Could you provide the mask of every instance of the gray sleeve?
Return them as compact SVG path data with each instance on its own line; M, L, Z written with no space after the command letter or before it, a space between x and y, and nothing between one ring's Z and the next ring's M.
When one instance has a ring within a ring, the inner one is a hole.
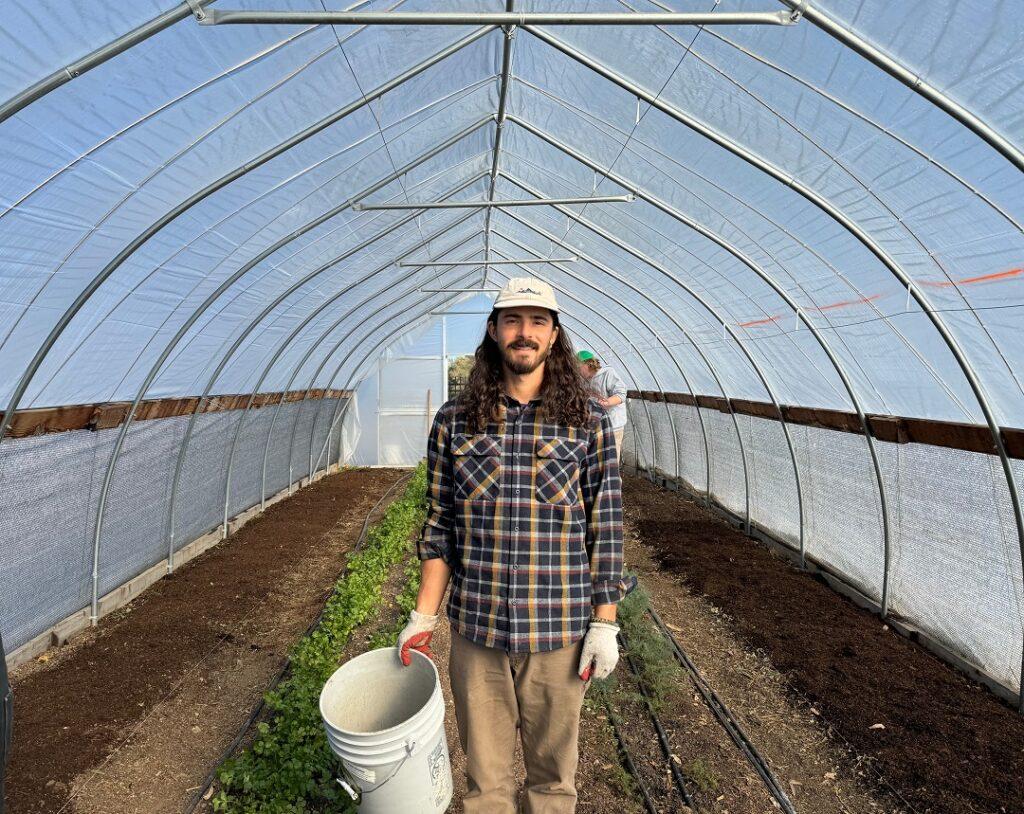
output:
M610 390L609 396L614 395L620 397L624 404L627 398L627 387L617 372L613 369L609 369L608 374L608 386Z

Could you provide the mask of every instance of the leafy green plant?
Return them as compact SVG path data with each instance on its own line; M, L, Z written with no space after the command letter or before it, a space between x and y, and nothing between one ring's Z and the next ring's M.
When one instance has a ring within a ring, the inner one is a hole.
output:
M370 649L395 646L398 636L408 621L411 612L415 607L420 585L421 568L419 558L414 556L410 558L406 566L405 573L406 582L403 589L397 598L396 603L400 611L398 620L391 626L377 632L370 640Z
M369 530L363 549L351 556L317 627L293 648L290 675L265 698L271 717L258 725L256 737L250 747L236 758L225 763L218 775L222 788L213 801L214 811L253 814L303 814L320 811L349 811L348 799L335 782L335 761L328 745L318 707L320 691L335 669L352 632L370 616L380 600L380 591L390 569L410 552L410 535L421 525L425 516L426 470L421 463L402 496L388 507L382 519Z
M652 708L656 711L665 703L680 672L669 644L646 616L651 599L643 588L639 587L619 604L617 618L623 631L623 657L628 656L636 666L648 695ZM606 679L593 681L583 704L591 711L603 711L609 720L621 726L622 710L631 706L642 707L646 702L644 696L628 683L623 684L614 673ZM638 792L634 778L621 763L616 763L609 781L634 800L638 800ZM718 783L713 774L707 773L701 778L710 783Z

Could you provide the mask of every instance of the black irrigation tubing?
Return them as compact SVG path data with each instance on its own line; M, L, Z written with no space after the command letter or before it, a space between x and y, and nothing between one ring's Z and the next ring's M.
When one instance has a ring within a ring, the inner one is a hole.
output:
M796 814L796 810L783 789L780 782L725 704L710 686L661 619L653 607L648 607L648 612L657 627L668 640L676 658L688 673L693 683L709 708L754 769L761 778L771 795L786 814Z
M686 778L673 755L667 735L653 706L652 701L639 670L628 652L628 644L625 634L620 631L619 636L622 642L626 663L634 676L655 730L662 751L669 766L676 787L685 805L697 812L697 807L686 787Z
M232 756L264 709L266 694L275 690L284 679L291 665L290 655L285 660L277 674L252 710L232 741L222 754L184 810L185 814L193 814L215 781L218 774L224 763ZM364 543L371 517L398 487L412 478L414 471L399 477L370 510L367 514L359 537L351 553L358 553ZM326 593L317 615L304 632L300 640L311 634L319 624L326 610L326 606L334 592L333 585ZM347 562L335 581L341 580L347 570Z
M670 640L677 658L686 667L698 688L701 689L702 683L706 686L704 679L675 639L667 629L652 607L649 612L657 625ZM728 711L724 704L714 691L707 687L714 700L720 704L736 729L736 733L730 730L730 727L723 722L723 726L747 757L751 760L746 750L748 748L763 761L742 729ZM870 759L865 764L880 785L886 789L912 814L919 814L917 809L893 786L889 782ZM849 741L830 722L823 720L832 736L841 741L850 752L856 755L857 751ZM810 708L816 707L804 694L790 684L788 689L797 696ZM774 787L779 789L779 793L786 797L777 778L771 775ZM655 482L655 478L646 470L642 470L651 482ZM788 814L796 814L790 803L790 808L782 807ZM709 707L717 714L714 704L705 697ZM737 736L747 744L746 748L737 740ZM782 803L776 798L776 802ZM704 695L703 689L700 694ZM635 467L638 471L640 467Z
M615 738L619 757L626 770L634 780L643 800L645 810L650 814L659 814L646 786L627 748L625 739L618 727L617 716L610 703L606 701L605 705L607 717Z
M361 548L365 540L371 520L372 516L394 491L413 477L415 470L414 470L403 475L391 486L371 509L366 516L361 531L352 553L358 552Z

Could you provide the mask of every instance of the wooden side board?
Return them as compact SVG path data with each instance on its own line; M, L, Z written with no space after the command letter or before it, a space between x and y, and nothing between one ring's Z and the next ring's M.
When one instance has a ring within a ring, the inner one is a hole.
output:
M99 430L115 428L123 422L130 408L130 402L106 402L102 403L35 408L16 411L5 437L16 438L76 430ZM212 413L246 408L251 394L212 395L200 404L200 397L196 396L147 400L140 402L133 420L140 421L193 414L199 404L201 413ZM257 409L270 405L300 401L305 395L309 400L345 398L351 395L351 391L319 388L310 391L307 397L305 390L259 393L253 401L252 408Z
M867 419L872 436L880 440L898 444L917 443L996 455L996 448L988 425L962 423L910 417L870 414ZM652 402L665 402L729 412L731 408L735 413L779 421L779 412L772 403L684 393L630 390L627 397ZM863 434L863 427L855 412L790 405L780 405L787 423L858 434ZM1024 460L1024 429L1003 427L1000 432L1009 457Z

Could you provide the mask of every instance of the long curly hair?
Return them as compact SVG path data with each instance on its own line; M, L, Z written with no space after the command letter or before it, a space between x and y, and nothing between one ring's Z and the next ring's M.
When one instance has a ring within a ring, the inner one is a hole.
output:
M541 408L546 421L564 426L583 427L589 418L592 394L586 381L580 373L572 342L564 328L560 326L557 314L553 313L554 324L559 330L545 363L544 376L540 392ZM459 395L458 404L465 412L467 428L470 432L482 432L489 422L499 420L503 380L503 359L498 343L486 332L475 352L475 363L469 375L465 389ZM488 317L487 323L496 325L498 312L495 308Z

